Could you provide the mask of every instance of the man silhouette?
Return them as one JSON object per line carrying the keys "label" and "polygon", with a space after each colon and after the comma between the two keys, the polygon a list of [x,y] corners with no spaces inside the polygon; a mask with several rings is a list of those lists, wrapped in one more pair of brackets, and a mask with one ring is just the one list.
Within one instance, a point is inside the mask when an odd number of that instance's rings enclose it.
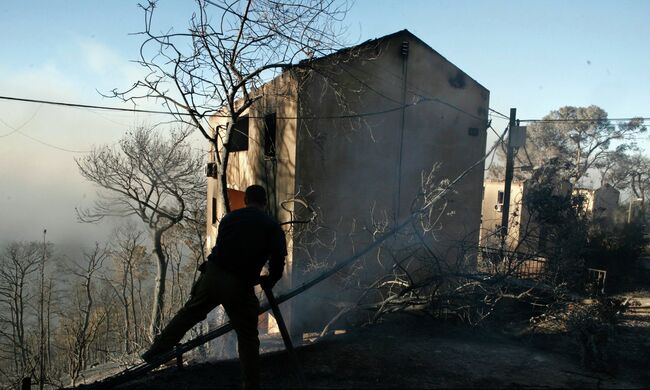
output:
{"label": "man silhouette", "polygon": [[[170,351],[181,339],[185,333],[197,323],[206,318],[207,314],[217,306],[222,304],[237,335],[239,357],[242,370],[244,388],[259,388],[259,341],[257,328],[259,309],[259,302],[254,291],[254,285],[259,284],[266,288],[272,288],[282,276],[285,260],[287,254],[284,233],[276,221],[265,213],[267,199],[265,189],[257,184],[246,188],[244,200],[246,207],[231,212],[224,216],[219,225],[216,244],[212,250],[200,276],[192,288],[189,300],[155,339],[150,348],[141,357],[146,361],[152,361],[157,355]],[[268,260],[269,274],[260,276],[261,270]]]}

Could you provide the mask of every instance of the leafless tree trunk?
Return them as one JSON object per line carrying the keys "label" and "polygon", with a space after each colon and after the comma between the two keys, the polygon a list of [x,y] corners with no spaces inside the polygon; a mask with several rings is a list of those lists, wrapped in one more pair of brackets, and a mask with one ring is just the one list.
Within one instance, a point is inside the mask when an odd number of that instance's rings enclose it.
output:
{"label": "leafless tree trunk", "polygon": [[165,305],[165,284],[167,276],[168,259],[163,248],[164,235],[175,226],[181,224],[192,211],[188,209],[188,204],[195,204],[194,199],[205,197],[205,178],[200,174],[204,163],[200,155],[193,153],[187,141],[190,130],[173,131],[169,139],[165,139],[152,129],[139,128],[121,140],[119,150],[106,146],[93,149],[91,153],[76,160],[79,170],[84,177],[101,187],[100,198],[90,210],[78,210],[78,216],[82,221],[93,222],[109,216],[125,217],[134,215],[147,225],[152,234],[153,245],[157,268],[149,333],[152,338],[160,329]]}
{"label": "leafless tree trunk", "polygon": [[149,265],[143,235],[133,224],[129,223],[116,229],[113,234],[111,256],[115,268],[112,276],[106,279],[116,295],[122,309],[123,330],[123,349],[127,354],[133,352],[133,345],[139,344],[139,331],[138,316],[136,312],[137,303],[135,297],[135,289],[134,278],[139,268],[142,274]]}
{"label": "leafless tree trunk", "polygon": [[72,274],[78,278],[79,286],[74,295],[74,312],[69,314],[73,317],[67,319],[66,330],[69,338],[68,363],[68,369],[72,382],[72,387],[75,385],[81,371],[87,367],[90,346],[97,336],[99,327],[106,318],[106,311],[97,310],[95,300],[95,284],[98,278],[98,274],[102,267],[105,260],[108,256],[108,249],[100,247],[98,242],[92,252],[84,252],[85,264],[78,264],[71,270]]}
{"label": "leafless tree trunk", "polygon": [[32,368],[30,360],[33,354],[28,343],[28,337],[31,331],[27,329],[28,309],[29,302],[33,297],[30,286],[37,286],[37,281],[31,279],[38,270],[41,263],[43,246],[36,242],[14,242],[9,244],[0,258],[0,350],[3,360],[12,362],[11,377],[11,381],[18,381],[23,377],[30,374]]}
{"label": "leafless tree trunk", "polygon": [[53,281],[50,277],[47,292],[47,299],[46,304],[47,308],[46,319],[47,317],[46,326],[46,332],[47,336],[46,347],[46,352],[45,356],[47,364],[47,366],[49,372],[52,368],[52,319],[53,290]]}
{"label": "leafless tree trunk", "polygon": [[40,267],[40,284],[39,307],[39,314],[38,319],[40,331],[39,334],[39,350],[38,354],[39,374],[38,383],[41,390],[44,388],[46,359],[46,337],[45,332],[46,328],[45,309],[45,265],[47,256],[46,243],[46,234],[47,230],[43,231],[42,255]]}

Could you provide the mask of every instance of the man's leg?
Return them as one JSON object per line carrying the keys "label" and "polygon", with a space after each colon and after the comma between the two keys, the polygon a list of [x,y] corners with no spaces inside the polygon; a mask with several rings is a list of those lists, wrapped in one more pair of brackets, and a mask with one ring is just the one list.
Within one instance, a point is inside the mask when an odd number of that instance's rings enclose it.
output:
{"label": "man's leg", "polygon": [[252,287],[249,287],[239,291],[237,295],[222,304],[237,334],[238,344],[238,350],[244,384],[244,388],[259,388],[260,382],[259,350],[258,325],[259,302]]}
{"label": "man's leg", "polygon": [[182,339],[186,332],[199,322],[206,318],[207,314],[219,304],[216,296],[213,290],[214,276],[204,271],[192,288],[190,298],[186,303],[159,334],[155,337],[152,345],[142,356],[146,362],[157,355],[167,352]]}

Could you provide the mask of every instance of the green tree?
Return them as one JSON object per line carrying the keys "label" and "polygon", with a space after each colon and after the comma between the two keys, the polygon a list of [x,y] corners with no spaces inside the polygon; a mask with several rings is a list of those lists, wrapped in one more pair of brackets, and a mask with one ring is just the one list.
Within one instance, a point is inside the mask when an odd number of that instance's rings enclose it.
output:
{"label": "green tree", "polygon": [[[646,129],[641,118],[636,118],[624,123],[615,124],[610,121],[606,110],[594,105],[586,107],[565,106],[550,112],[539,121],[528,125],[526,146],[516,151],[515,166],[525,166],[540,167],[552,160],[561,161],[565,166],[566,179],[575,185],[587,177],[592,169],[607,170],[613,163],[612,159],[620,158],[636,148],[635,141],[639,134],[644,133]],[[500,164],[491,169],[490,176],[500,177],[504,166]],[[524,179],[530,176],[526,171],[515,171],[517,178]],[[499,161],[504,161],[504,153],[501,149]]]}
{"label": "green tree", "polygon": [[639,153],[632,155],[624,155],[616,159],[612,167],[606,174],[605,179],[614,186],[622,190],[630,190],[632,194],[641,204],[643,210],[645,205],[645,200],[650,194],[650,158]]}
{"label": "green tree", "polygon": [[641,119],[636,119],[626,123],[615,125],[609,120],[607,112],[600,107],[592,105],[587,107],[580,107],[566,106],[551,112],[543,118],[542,122],[535,123],[528,127],[527,149],[533,161],[538,163],[546,161],[550,158],[556,157],[570,164],[569,178],[574,185],[588,175],[588,171],[605,162],[613,148],[624,150],[633,146],[635,137],[646,130]]}

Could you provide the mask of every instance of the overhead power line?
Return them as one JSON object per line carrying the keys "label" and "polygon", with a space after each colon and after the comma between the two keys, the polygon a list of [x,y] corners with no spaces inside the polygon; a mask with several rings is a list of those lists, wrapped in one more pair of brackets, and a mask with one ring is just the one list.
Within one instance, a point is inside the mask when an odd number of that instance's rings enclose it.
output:
{"label": "overhead power line", "polygon": [[[73,103],[66,102],[24,98],[5,96],[0,96],[0,100],[17,101],[31,103],[37,103],[70,107],[81,108],[95,109],[115,111],[130,112],[148,113],[155,114],[164,114],[168,115],[173,113],[166,111],[147,110],[141,109],[134,109],[118,107],[114,107]],[[190,115],[185,113],[179,113],[179,115]]]}
{"label": "overhead power line", "polygon": [[500,112],[491,108],[487,108],[490,109],[488,110],[494,113],[499,115],[500,116],[504,119],[510,120],[509,119],[509,117],[504,114],[503,114]]}
{"label": "overhead power line", "polygon": [[[114,111],[148,113],[171,115],[191,115],[188,113],[176,113],[165,111],[146,110],[84,104],[36,99],[23,98],[4,96],[0,96],[0,100],[14,101],[39,104],[44,104],[68,107],[90,109],[96,109]],[[451,104],[437,98],[431,98],[421,97],[419,101],[379,111],[356,114],[349,114],[325,116],[312,116],[276,117],[280,119],[351,119],[363,117],[376,116],[394,112],[426,102],[435,102],[446,106],[463,113],[467,112]],[[50,144],[24,133],[20,130],[27,122],[18,128],[12,127],[0,119],[6,126],[13,130],[0,136],[5,137],[17,133],[34,141],[57,150],[75,153],[87,153],[89,150],[74,150]],[[209,116],[228,118],[230,116],[214,114]],[[264,116],[249,116],[249,118],[264,119]]]}
{"label": "overhead power line", "polygon": [[38,106],[29,119],[28,119],[20,125],[16,127],[9,124],[0,118],[0,123],[1,123],[7,127],[12,130],[6,133],[0,135],[0,138],[3,138],[19,132],[36,117],[42,106]]}
{"label": "overhead power line", "polygon": [[[190,113],[130,108],[105,106],[38,99],[34,99],[5,96],[0,96],[0,100],[15,101],[21,102],[79,108],[127,112],[182,116],[190,116]],[[463,113],[467,113],[460,108],[441,99],[423,96],[419,96],[422,98],[415,102],[384,110],[354,114],[349,114],[322,116],[296,116],[276,117],[279,119],[309,119],[313,120],[342,119],[349,119],[372,116],[376,116],[401,110],[401,109],[411,107],[423,102],[436,102]],[[579,122],[596,122],[600,121],[621,122],[628,122],[632,120],[650,121],[650,117],[628,117],[625,118],[588,119],[586,118],[572,119],[522,119],[518,122],[527,123]],[[210,114],[209,117],[217,117],[228,118],[231,116],[220,114]],[[489,107],[490,111],[506,118],[503,114]],[[264,119],[264,116],[248,116],[252,119]],[[3,136],[10,135],[5,133]]]}
{"label": "overhead power line", "polygon": [[524,119],[518,120],[521,122],[533,123],[537,123],[568,122],[608,122],[606,121],[615,122],[628,122],[632,120],[650,121],[650,117],[631,117],[627,118],[603,118],[599,119],[597,118],[591,119],[587,118],[569,119]]}
{"label": "overhead power line", "polygon": [[[0,100],[4,100],[44,104],[61,106],[78,108],[95,109],[114,111],[156,114],[190,116],[190,113],[139,109],[94,105],[56,101],[37,99],[22,98],[5,96],[0,96]],[[343,119],[379,115],[399,110],[403,108],[417,104],[418,103],[412,103],[406,105],[385,110],[355,114],[351,114],[324,116],[276,117],[279,119]],[[210,114],[209,117],[219,117],[228,118],[231,116],[220,114]],[[264,116],[249,116],[249,118],[264,119]]]}
{"label": "overhead power line", "polygon": [[[437,98],[422,97],[421,99],[415,102],[383,110],[377,111],[354,114],[331,115],[323,116],[278,116],[277,119],[305,119],[316,120],[339,119],[351,119],[363,117],[376,116],[398,111],[424,102],[434,102],[442,104],[463,113],[467,112],[456,106]],[[0,96],[0,100],[4,100],[43,104],[90,109],[96,109],[114,111],[131,112],[157,114],[171,115],[190,116],[191,113],[149,110],[93,105],[47,100],[22,98],[5,96]],[[210,114],[209,117],[213,117],[230,118],[230,116],[221,114]],[[251,116],[247,116],[252,119],[264,119],[266,116]]]}
{"label": "overhead power line", "polygon": [[21,131],[18,131],[18,135],[19,134],[36,142],[48,147],[56,149],[61,151],[73,153],[88,153],[91,151],[89,150],[75,150],[55,145],[46,142],[29,135]]}

